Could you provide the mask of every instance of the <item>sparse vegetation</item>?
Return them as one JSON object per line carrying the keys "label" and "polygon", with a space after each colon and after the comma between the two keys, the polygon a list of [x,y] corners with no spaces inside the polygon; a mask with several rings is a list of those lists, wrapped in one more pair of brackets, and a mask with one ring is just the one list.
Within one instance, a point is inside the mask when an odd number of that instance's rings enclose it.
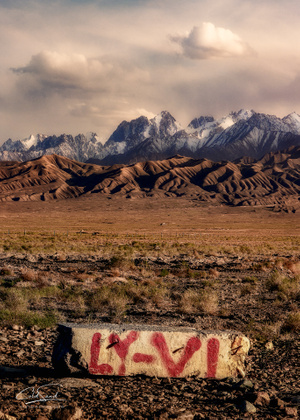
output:
{"label": "sparse vegetation", "polygon": [[216,291],[207,289],[203,290],[196,290],[190,289],[185,291],[180,300],[179,307],[181,312],[190,314],[192,313],[196,314],[200,313],[211,314],[216,314],[218,310],[218,297]]}
{"label": "sparse vegetation", "polygon": [[300,311],[298,311],[290,313],[285,321],[282,326],[282,330],[283,332],[287,331],[288,332],[297,333],[297,335],[300,331]]}
{"label": "sparse vegetation", "polygon": [[[125,208],[124,202],[119,201],[119,208],[108,201],[101,201],[103,207],[87,208],[81,202],[75,213],[70,212],[66,222],[66,204],[57,202],[56,210],[51,212],[51,226],[55,226],[55,231],[45,231],[46,218],[37,214],[31,231],[28,227],[27,210],[11,216],[7,227],[0,226],[0,253],[22,255],[23,262],[18,267],[5,259],[0,267],[1,323],[18,322],[23,323],[41,322],[37,315],[44,316],[51,310],[57,321],[68,320],[102,320],[119,322],[133,319],[137,313],[153,322],[162,322],[158,317],[172,314],[184,323],[186,319],[194,319],[200,326],[206,327],[204,320],[222,320],[221,324],[229,328],[238,326],[252,336],[277,337],[284,331],[295,329],[277,313],[288,310],[292,315],[296,310],[291,305],[299,302],[299,255],[300,239],[295,230],[293,215],[287,215],[283,218],[269,211],[256,214],[247,209],[227,209],[221,215],[220,210],[211,208],[203,213],[201,207],[184,207],[181,201],[165,200],[165,208],[154,206],[152,201],[144,200],[147,211],[147,225],[144,218],[139,217],[141,211],[139,206],[131,203]],[[166,218],[166,208],[170,212],[172,223],[161,224],[161,220]],[[253,308],[245,318],[238,316],[239,311],[246,312],[248,307]],[[263,322],[252,314],[261,311],[265,313]],[[261,221],[261,213],[265,222],[257,227],[257,220]],[[249,234],[247,238],[240,232],[246,229]],[[39,261],[44,262],[41,269]]]}
{"label": "sparse vegetation", "polygon": [[[251,348],[247,362],[247,379],[253,382],[255,389],[242,391],[243,380],[201,381],[195,378],[170,380],[137,378],[97,378],[97,387],[86,387],[79,389],[73,388],[66,390],[70,400],[89,405],[96,412],[101,403],[104,411],[115,395],[115,410],[110,412],[111,417],[133,417],[128,410],[136,406],[137,397],[147,408],[159,405],[163,409],[146,413],[150,417],[181,416],[198,414],[209,417],[213,411],[214,417],[239,418],[250,415],[239,411],[234,402],[244,398],[254,403],[259,418],[286,418],[285,408],[289,407],[292,396],[297,395],[297,376],[295,365],[297,361],[299,341],[299,260],[300,238],[293,213],[282,215],[266,209],[203,207],[197,199],[190,203],[173,199],[151,200],[109,200],[96,197],[85,202],[80,199],[44,203],[2,203],[0,216],[5,215],[0,226],[0,315],[2,358],[2,366],[21,367],[29,366],[36,386],[49,381],[40,368],[50,367],[56,324],[61,322],[150,324],[177,327],[194,327],[199,330],[226,330],[241,331],[251,339]],[[31,376],[22,378],[3,378],[3,407],[7,407],[7,400],[16,401],[10,414],[16,416],[17,402],[23,417],[30,414],[14,398],[18,391],[27,388]],[[260,406],[253,401],[259,391],[267,392],[271,400],[269,406]],[[175,362],[184,356],[184,352],[176,352],[170,347],[170,356]],[[41,409],[32,407],[30,417],[38,417]],[[163,411],[169,403],[177,409],[169,413]],[[277,407],[277,399],[286,401],[283,409]],[[137,409],[133,412],[137,417],[145,414]],[[36,340],[40,345],[32,345]]]}
{"label": "sparse vegetation", "polygon": [[42,313],[35,311],[18,311],[10,309],[0,309],[0,321],[2,325],[6,325],[11,326],[16,324],[28,327],[36,326],[43,329],[45,328],[54,327],[57,323],[59,318],[55,312],[47,311]]}
{"label": "sparse vegetation", "polygon": [[300,300],[300,276],[290,277],[275,270],[267,280],[266,283],[267,290],[271,292],[276,292],[277,296],[280,300],[284,300],[291,299]]}

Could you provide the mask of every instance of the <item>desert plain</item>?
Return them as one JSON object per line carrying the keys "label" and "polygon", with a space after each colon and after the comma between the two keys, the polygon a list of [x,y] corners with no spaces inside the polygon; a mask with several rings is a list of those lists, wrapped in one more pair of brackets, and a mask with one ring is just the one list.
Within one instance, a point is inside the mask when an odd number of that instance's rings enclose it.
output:
{"label": "desert plain", "polygon": [[[0,291],[1,295],[0,374],[1,385],[0,418],[9,419],[173,419],[228,419],[253,418],[270,419],[297,418],[300,401],[299,380],[300,225],[299,212],[288,212],[274,206],[237,206],[216,205],[184,197],[147,197],[141,198],[95,195],[63,200],[0,202]],[[192,327],[205,330],[238,330],[251,340],[251,348],[246,361],[246,376],[221,380],[190,378],[106,377],[92,377],[82,374],[62,375],[52,368],[51,355],[57,332],[57,324],[67,322],[133,323],[165,326]],[[38,387],[55,382],[61,401],[47,401],[28,405],[16,396],[27,387]]]}

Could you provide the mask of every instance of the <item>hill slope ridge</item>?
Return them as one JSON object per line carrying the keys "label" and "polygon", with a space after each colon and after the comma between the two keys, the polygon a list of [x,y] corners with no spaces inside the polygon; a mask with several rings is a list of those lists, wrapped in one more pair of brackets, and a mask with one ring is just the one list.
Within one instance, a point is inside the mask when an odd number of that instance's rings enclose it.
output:
{"label": "hill slope ridge", "polygon": [[226,161],[215,162],[208,159],[195,159],[178,155],[163,160],[138,162],[130,165],[121,165],[103,166],[78,162],[55,154],[45,156],[26,162],[0,162],[0,201],[31,201],[63,199],[95,194],[101,194],[105,196],[119,196],[129,198],[158,197],[185,197],[202,202],[232,205],[283,205],[298,206],[300,194],[300,147],[292,147],[282,152],[269,153],[259,160],[244,158],[234,162]]}

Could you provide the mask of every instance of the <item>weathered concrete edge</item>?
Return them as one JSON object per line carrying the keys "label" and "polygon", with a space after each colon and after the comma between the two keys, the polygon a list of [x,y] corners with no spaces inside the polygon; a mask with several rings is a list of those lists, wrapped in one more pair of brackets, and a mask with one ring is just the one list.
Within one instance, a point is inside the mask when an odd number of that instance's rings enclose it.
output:
{"label": "weathered concrete edge", "polygon": [[[193,337],[207,346],[208,341],[221,341],[219,359],[223,365],[222,373],[218,372],[219,378],[231,376],[245,376],[245,358],[250,348],[250,340],[240,332],[232,330],[198,330],[194,328],[184,327],[174,327],[151,325],[123,324],[86,324],[66,323],[58,325],[58,330],[60,334],[55,344],[52,358],[54,367],[63,374],[80,371],[89,374],[100,374],[113,374],[118,376],[139,374],[142,373],[150,376],[165,377],[171,377],[178,376],[175,370],[170,369],[168,375],[156,366],[156,370],[147,369],[144,371],[132,372],[131,368],[132,363],[128,359],[124,364],[124,372],[128,369],[129,373],[115,373],[107,372],[101,373],[97,370],[91,369],[89,357],[84,349],[91,346],[91,334],[102,337],[102,346],[104,345],[99,363],[102,366],[108,366],[113,365],[121,360],[116,355],[124,339],[120,340],[120,344],[112,343],[103,344],[103,338],[105,335],[105,331],[117,336],[128,332],[127,337],[134,332],[142,336],[149,336],[155,334],[168,337],[170,349],[172,344],[177,341],[179,337]],[[205,377],[203,370],[203,360],[198,366],[198,370],[193,367],[192,373],[181,372],[183,376],[191,376]],[[116,345],[114,349],[110,350],[112,353],[108,361],[110,365],[101,363],[105,357],[106,350],[114,345]],[[149,339],[147,344],[143,338],[143,351],[149,349]],[[176,365],[177,355],[173,356],[171,351],[170,355],[172,359],[171,364]],[[188,342],[184,341],[180,350],[185,354],[187,343]],[[208,346],[206,357],[208,357]],[[81,336],[85,337],[82,341]],[[224,362],[226,366],[224,370]],[[98,351],[97,361],[99,356]]]}
{"label": "weathered concrete edge", "polygon": [[83,324],[73,323],[61,323],[57,325],[58,330],[65,329],[81,328],[86,329],[110,329],[120,333],[130,330],[143,331],[177,332],[190,332],[199,334],[204,336],[213,334],[228,335],[226,336],[235,335],[245,335],[239,331],[235,330],[200,330],[192,327],[172,326],[163,326],[152,324],[128,324],[124,323],[120,324],[100,323]]}

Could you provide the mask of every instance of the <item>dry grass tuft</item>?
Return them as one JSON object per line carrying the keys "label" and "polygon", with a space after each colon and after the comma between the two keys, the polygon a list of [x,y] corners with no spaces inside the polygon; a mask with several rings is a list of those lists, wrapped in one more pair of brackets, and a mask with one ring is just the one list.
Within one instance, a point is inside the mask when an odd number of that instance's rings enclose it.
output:
{"label": "dry grass tuft", "polygon": [[293,299],[300,300],[300,276],[288,277],[281,273],[276,271],[267,279],[266,284],[267,290],[273,292],[277,292],[278,299],[284,300]]}
{"label": "dry grass tuft", "polygon": [[28,282],[33,282],[37,280],[37,273],[33,270],[26,268],[22,268],[21,271],[21,276],[20,276],[23,281]]}
{"label": "dry grass tuft", "polygon": [[8,275],[6,276],[13,276],[15,274],[13,270],[9,267],[8,266],[4,266],[0,268],[0,275],[4,276]]}
{"label": "dry grass tuft", "polygon": [[181,298],[179,303],[179,307],[181,312],[190,314],[200,312],[212,315],[218,313],[218,297],[216,291],[207,289],[199,292],[195,290],[190,289],[185,291]]}
{"label": "dry grass tuft", "polygon": [[284,263],[284,268],[288,269],[292,274],[296,275],[300,275],[300,262],[298,261],[299,262],[289,260]]}
{"label": "dry grass tuft", "polygon": [[285,332],[299,333],[300,331],[300,311],[294,311],[296,312],[291,312],[288,316],[286,320],[282,326],[282,331]]}
{"label": "dry grass tuft", "polygon": [[27,310],[29,306],[29,300],[28,296],[20,289],[12,288],[7,290],[3,297],[2,297],[6,308],[10,310],[12,310],[16,312],[22,312],[27,311]]}
{"label": "dry grass tuft", "polygon": [[105,285],[95,290],[88,298],[87,304],[90,309],[95,312],[101,313],[106,312],[115,319],[122,319],[126,313],[126,311],[130,301],[124,289],[124,285],[113,284],[109,286]]}
{"label": "dry grass tuft", "polygon": [[243,296],[250,295],[255,292],[256,288],[257,288],[255,284],[251,284],[252,283],[248,284],[243,284],[241,287],[240,292],[240,296]]}
{"label": "dry grass tuft", "polygon": [[214,278],[218,278],[220,275],[219,271],[215,268],[210,268],[209,271],[209,275]]}

